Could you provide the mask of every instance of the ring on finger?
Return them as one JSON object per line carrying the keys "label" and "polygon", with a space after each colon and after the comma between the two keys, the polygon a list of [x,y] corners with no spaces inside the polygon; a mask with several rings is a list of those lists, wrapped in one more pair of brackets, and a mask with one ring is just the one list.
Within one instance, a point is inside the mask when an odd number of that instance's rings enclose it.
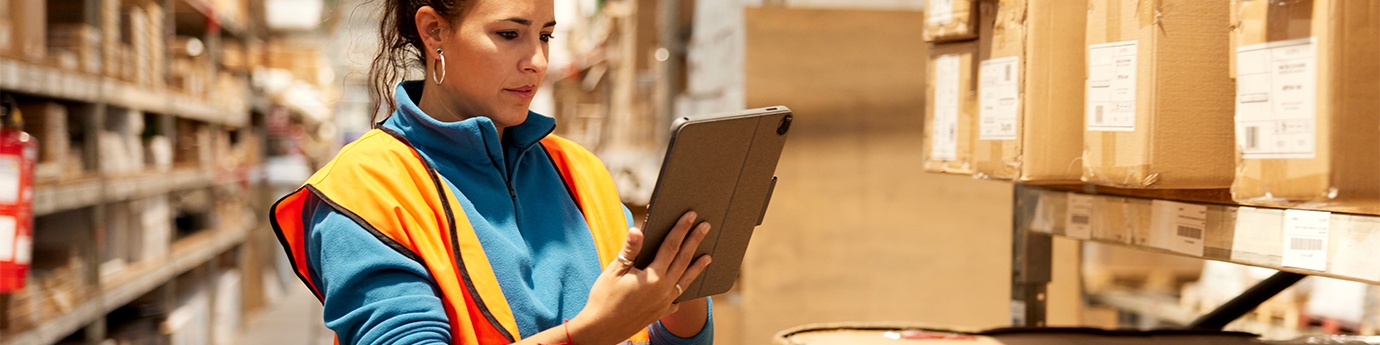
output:
{"label": "ring on finger", "polygon": [[677,292],[677,296],[683,294],[683,290],[680,284],[675,284],[674,288],[675,287]]}
{"label": "ring on finger", "polygon": [[619,262],[626,266],[632,266],[634,262],[625,257],[621,254],[617,254],[616,258]]}

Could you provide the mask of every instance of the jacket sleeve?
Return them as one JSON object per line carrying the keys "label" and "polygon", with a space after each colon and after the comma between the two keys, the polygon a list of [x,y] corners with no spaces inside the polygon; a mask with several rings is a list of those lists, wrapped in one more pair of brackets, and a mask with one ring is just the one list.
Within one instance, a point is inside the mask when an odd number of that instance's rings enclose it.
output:
{"label": "jacket sleeve", "polygon": [[306,247],[313,277],[324,296],[323,318],[327,327],[335,332],[340,344],[449,344],[451,338],[448,319],[440,299],[433,291],[430,275],[423,265],[392,249],[371,235],[366,229],[343,214],[318,201],[312,215]]}
{"label": "jacket sleeve", "polygon": [[[652,344],[657,345],[711,345],[713,342],[713,305],[712,298],[706,297],[708,308],[707,318],[703,329],[696,336],[689,338],[681,338],[667,331],[659,320],[648,327],[648,333]],[[624,205],[624,212],[627,222],[629,228],[633,227],[635,223],[631,211]]]}

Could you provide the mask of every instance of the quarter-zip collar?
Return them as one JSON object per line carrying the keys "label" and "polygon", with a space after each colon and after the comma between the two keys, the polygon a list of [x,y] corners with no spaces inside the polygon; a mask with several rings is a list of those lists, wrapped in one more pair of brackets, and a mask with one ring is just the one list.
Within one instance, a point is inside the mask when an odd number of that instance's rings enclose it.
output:
{"label": "quarter-zip collar", "polygon": [[555,119],[529,111],[527,118],[522,124],[506,129],[504,139],[500,142],[495,125],[490,118],[479,116],[455,122],[441,122],[426,114],[416,105],[425,84],[421,81],[404,81],[397,87],[395,100],[398,108],[382,125],[403,135],[419,150],[439,164],[463,164],[475,166],[494,165],[507,176],[510,163],[505,161],[505,151],[515,155],[526,151],[555,130]]}

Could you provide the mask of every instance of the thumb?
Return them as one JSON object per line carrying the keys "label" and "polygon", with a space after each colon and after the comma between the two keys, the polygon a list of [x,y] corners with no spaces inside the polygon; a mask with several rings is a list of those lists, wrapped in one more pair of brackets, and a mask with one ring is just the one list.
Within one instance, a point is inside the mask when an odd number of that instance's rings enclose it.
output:
{"label": "thumb", "polygon": [[[623,258],[635,261],[640,253],[643,242],[644,236],[641,230],[635,227],[629,229],[626,241],[619,255]],[[624,271],[634,268],[633,264],[625,264],[616,259],[610,265],[620,265]]]}

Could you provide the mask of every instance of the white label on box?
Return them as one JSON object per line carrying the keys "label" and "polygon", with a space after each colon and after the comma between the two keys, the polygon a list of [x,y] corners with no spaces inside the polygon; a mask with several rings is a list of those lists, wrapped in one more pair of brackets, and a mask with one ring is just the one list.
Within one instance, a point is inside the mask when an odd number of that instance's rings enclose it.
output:
{"label": "white label on box", "polygon": [[960,98],[960,54],[947,54],[936,58],[935,94],[933,98],[934,103],[934,125],[931,129],[932,160],[941,161],[951,161],[957,159],[957,145],[958,117]]}
{"label": "white label on box", "polygon": [[19,200],[20,184],[20,159],[15,156],[10,156],[0,156],[0,203],[11,204],[15,203]]}
{"label": "white label on box", "polygon": [[1086,127],[1087,131],[1134,131],[1136,121],[1137,40],[1089,45],[1087,92]]}
{"label": "white label on box", "polygon": [[1296,210],[1284,210],[1284,233],[1282,266],[1300,268],[1318,271],[1326,270],[1328,242],[1331,212]]}
{"label": "white label on box", "polygon": [[1236,214],[1235,229],[1233,236],[1231,260],[1240,262],[1268,266],[1278,266],[1283,249],[1282,241],[1283,235],[1283,211],[1276,209],[1268,209],[1249,207],[1239,207]]}
{"label": "white label on box", "polygon": [[1207,206],[1159,200],[1152,200],[1152,245],[1172,251],[1194,256],[1203,256],[1204,242],[1207,219]]}
{"label": "white label on box", "polygon": [[1245,159],[1310,159],[1316,156],[1316,131],[1317,63],[1315,38],[1293,40],[1245,46],[1237,48],[1237,90],[1235,119],[1237,134],[1237,144]]}
{"label": "white label on box", "polygon": [[14,260],[16,251],[17,231],[17,224],[14,217],[10,216],[0,216],[0,262],[8,262]]}
{"label": "white label on box", "polygon": [[954,0],[929,0],[928,5],[927,24],[940,25],[951,23],[953,19],[953,12]]}
{"label": "white label on box", "polygon": [[1092,226],[1093,206],[1094,200],[1092,196],[1074,193],[1068,193],[1067,217],[1065,229],[1065,235],[1073,238],[1082,239],[1091,239],[1092,231]]}
{"label": "white label on box", "polygon": [[1374,217],[1352,216],[1334,216],[1334,227],[1330,230],[1338,240],[1337,250],[1332,257],[1332,263],[1329,268],[1329,272],[1344,276],[1376,281],[1380,281],[1380,220]]}
{"label": "white label on box", "polygon": [[979,127],[979,140],[1017,140],[1017,122],[1019,102],[1019,90],[1018,86],[1019,72],[1019,57],[1007,57],[983,61],[981,65],[979,90],[981,107],[979,111],[980,122]]}

